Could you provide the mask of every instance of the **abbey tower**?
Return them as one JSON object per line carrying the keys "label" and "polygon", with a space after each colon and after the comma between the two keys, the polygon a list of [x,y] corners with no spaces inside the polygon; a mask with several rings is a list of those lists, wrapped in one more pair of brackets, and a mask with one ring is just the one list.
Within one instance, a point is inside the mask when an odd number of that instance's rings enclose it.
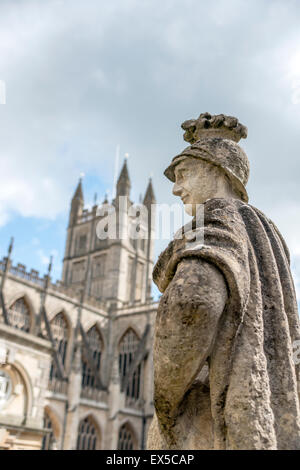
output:
{"label": "abbey tower", "polygon": [[[84,194],[82,181],[79,182],[71,202],[67,231],[62,280],[53,284],[51,278],[51,262],[47,274],[42,276],[35,270],[28,271],[23,264],[12,265],[12,243],[7,256],[0,263],[0,449],[140,449],[145,447],[147,431],[153,414],[153,386],[152,347],[153,327],[157,304],[151,297],[151,281],[154,253],[155,198],[151,179],[148,184],[142,203],[135,205],[130,198],[131,185],[126,160],[118,178],[115,198],[109,202],[105,196],[102,206],[95,206],[90,210],[84,208]],[[105,221],[107,206],[116,216],[116,237],[98,238],[97,226]],[[132,236],[128,238],[121,236],[125,227]],[[123,205],[125,199],[128,210]],[[145,214],[143,204],[148,209]]]}
{"label": "abbey tower", "polygon": [[[84,209],[84,199],[81,179],[79,182],[71,202],[70,212],[63,268],[63,277],[62,281],[65,286],[79,288],[86,284],[86,293],[109,303],[119,308],[129,303],[144,302],[151,297],[151,275],[153,266],[154,246],[154,216],[151,212],[151,205],[155,204],[155,199],[151,180],[150,180],[144,197],[143,204],[148,209],[149,221],[142,219],[139,229],[139,238],[120,237],[120,225],[126,227],[129,233],[135,219],[128,214],[128,209],[134,204],[130,199],[130,190],[131,186],[126,159],[117,182],[116,195],[111,204],[115,211],[116,231],[114,238],[108,237],[102,240],[97,237],[97,224],[104,217],[99,214],[101,207],[94,205],[90,211]],[[119,202],[120,200],[126,203],[125,211]],[[106,198],[102,204],[108,206],[108,202]],[[135,214],[139,208],[137,204]]]}

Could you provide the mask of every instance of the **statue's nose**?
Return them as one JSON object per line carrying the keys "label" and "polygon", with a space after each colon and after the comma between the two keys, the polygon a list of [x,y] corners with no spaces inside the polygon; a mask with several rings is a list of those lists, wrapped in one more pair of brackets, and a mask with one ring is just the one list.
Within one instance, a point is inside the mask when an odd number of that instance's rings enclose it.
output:
{"label": "statue's nose", "polygon": [[175,196],[180,196],[182,192],[182,189],[176,182],[173,187],[173,190],[172,191]]}

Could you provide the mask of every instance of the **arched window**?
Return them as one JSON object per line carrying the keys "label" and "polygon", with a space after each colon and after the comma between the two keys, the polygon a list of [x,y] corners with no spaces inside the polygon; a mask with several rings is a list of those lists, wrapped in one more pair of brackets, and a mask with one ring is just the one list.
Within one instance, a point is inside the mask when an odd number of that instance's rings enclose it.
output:
{"label": "arched window", "polygon": [[29,332],[31,324],[30,311],[28,305],[23,297],[15,301],[9,309],[8,312],[8,320],[10,325],[22,331]]}
{"label": "arched window", "polygon": [[[60,357],[63,367],[65,367],[66,360],[67,346],[68,339],[69,335],[69,331],[68,324],[65,317],[62,312],[57,314],[51,322],[51,329],[53,337],[55,343],[55,347]],[[50,372],[50,382],[53,378],[57,378],[57,372],[55,369],[54,361],[52,361]]]}
{"label": "arched window", "polygon": [[[98,373],[100,372],[101,364],[101,358],[103,347],[103,342],[100,334],[96,326],[94,326],[87,332],[87,338],[91,355]],[[96,384],[96,380],[93,372],[88,363],[85,350],[83,347],[82,360],[82,395],[88,396],[88,390],[95,388]]]}
{"label": "arched window", "polygon": [[[129,369],[131,363],[137,350],[139,342],[139,339],[135,332],[130,328],[125,334],[120,342],[119,349],[119,371],[122,379],[124,379]],[[132,376],[132,378],[127,387],[126,392],[127,397],[129,397],[134,400],[137,400],[140,396],[141,363],[139,364]]]}
{"label": "arched window", "polygon": [[55,444],[55,440],[53,430],[52,422],[48,414],[45,411],[43,425],[44,429],[48,430],[51,432],[47,432],[44,436],[42,442],[41,450],[53,450],[54,444]]}
{"label": "arched window", "polygon": [[100,443],[99,432],[96,427],[92,418],[88,416],[79,423],[77,439],[77,443],[76,450],[96,450],[100,448]]}
{"label": "arched window", "polygon": [[126,424],[122,425],[119,431],[118,441],[118,445],[117,449],[120,450],[135,450],[137,449],[136,440],[133,432],[130,425],[128,423],[124,423]]}

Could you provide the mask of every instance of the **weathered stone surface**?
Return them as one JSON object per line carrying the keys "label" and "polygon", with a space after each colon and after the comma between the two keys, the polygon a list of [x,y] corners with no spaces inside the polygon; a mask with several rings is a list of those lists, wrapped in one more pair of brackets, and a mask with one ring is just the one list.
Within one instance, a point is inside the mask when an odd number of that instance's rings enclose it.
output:
{"label": "weathered stone surface", "polygon": [[237,118],[223,115],[223,114],[213,116],[208,113],[201,113],[199,118],[185,121],[181,126],[184,131],[185,129],[184,140],[192,144],[202,138],[218,136],[216,137],[228,138],[236,142],[239,142],[241,138],[247,138],[247,128],[239,122]]}
{"label": "weathered stone surface", "polygon": [[[200,228],[194,219],[194,228],[183,228],[183,238],[173,240],[159,258],[153,272],[153,279],[163,293],[157,314],[154,347],[154,400],[156,413],[148,435],[148,449],[300,449],[299,368],[293,361],[293,343],[300,339],[300,328],[295,292],[289,266],[289,254],[283,239],[275,225],[262,213],[239,198],[235,188],[229,189],[225,174],[219,174],[220,182],[216,185],[216,175],[204,168],[212,163],[189,157],[185,152],[185,159],[174,170],[176,180],[174,193],[193,206],[204,202],[204,223]],[[192,235],[204,230],[204,244],[194,244]],[[191,159],[195,176],[191,177]],[[210,195],[217,188],[217,198]]]}
{"label": "weathered stone surface", "polygon": [[239,123],[236,118],[223,115],[212,116],[208,113],[204,113],[196,120],[185,121],[181,126],[186,131],[184,135],[184,139],[192,144],[178,155],[174,157],[171,163],[167,168],[164,173],[171,181],[175,182],[175,168],[181,160],[191,157],[212,163],[215,166],[219,167],[230,181],[232,187],[239,198],[248,203],[248,195],[245,187],[248,181],[249,175],[249,162],[246,153],[237,143],[241,138],[247,138],[247,128]]}

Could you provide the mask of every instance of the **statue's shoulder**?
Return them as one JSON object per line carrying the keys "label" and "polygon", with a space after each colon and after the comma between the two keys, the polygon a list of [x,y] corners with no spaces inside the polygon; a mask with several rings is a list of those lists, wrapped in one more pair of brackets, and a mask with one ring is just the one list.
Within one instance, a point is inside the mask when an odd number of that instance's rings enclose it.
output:
{"label": "statue's shoulder", "polygon": [[248,206],[256,213],[256,214],[259,218],[265,229],[267,233],[271,231],[276,234],[282,246],[288,261],[290,264],[290,253],[287,245],[280,231],[275,223],[262,212],[262,211],[251,205]]}
{"label": "statue's shoulder", "polygon": [[157,285],[160,291],[163,292],[165,288],[165,282],[161,281],[164,279],[164,274],[169,263],[173,255],[174,245],[174,241],[171,241],[165,249],[161,252],[155,265],[153,269],[153,274],[152,272],[153,280]]}
{"label": "statue's shoulder", "polygon": [[248,206],[248,204],[237,199],[231,198],[215,198],[207,201],[203,206],[203,224],[206,229],[213,228],[222,230],[223,229],[229,232],[242,235],[245,231],[245,225],[241,213],[241,209],[246,206]]}
{"label": "statue's shoulder", "polygon": [[233,213],[238,212],[241,206],[248,206],[248,204],[238,199],[230,198],[213,198],[206,201],[203,205],[205,215],[213,214],[215,215],[219,215],[220,217],[229,213]]}

